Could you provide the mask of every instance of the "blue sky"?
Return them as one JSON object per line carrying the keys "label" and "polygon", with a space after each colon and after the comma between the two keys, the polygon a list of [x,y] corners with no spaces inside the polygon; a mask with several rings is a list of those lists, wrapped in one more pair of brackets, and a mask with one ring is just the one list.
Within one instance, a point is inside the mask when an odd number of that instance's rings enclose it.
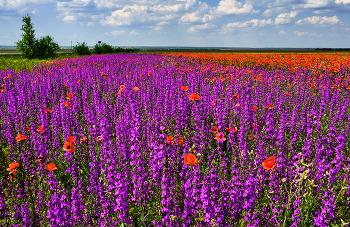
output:
{"label": "blue sky", "polygon": [[58,0],[0,0],[0,45],[12,45],[21,38],[22,17],[27,14],[31,16],[37,38],[47,35],[51,35],[60,46],[70,46],[72,41],[74,46],[77,42],[85,42],[92,47],[98,40],[114,46],[186,46],[209,47],[254,47],[258,48],[269,47],[312,48],[319,47],[350,48],[350,0],[209,0],[203,1],[189,0]]}

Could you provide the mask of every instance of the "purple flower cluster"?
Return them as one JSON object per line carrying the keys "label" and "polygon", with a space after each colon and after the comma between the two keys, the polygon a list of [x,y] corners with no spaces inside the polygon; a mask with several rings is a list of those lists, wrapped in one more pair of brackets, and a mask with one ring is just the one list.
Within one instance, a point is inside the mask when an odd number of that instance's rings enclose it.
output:
{"label": "purple flower cluster", "polygon": [[[312,69],[302,68],[293,72],[288,69],[265,69],[260,66],[239,68],[210,62],[205,69],[196,59],[134,54],[126,55],[94,56],[50,62],[29,70],[0,72],[0,79],[12,74],[11,79],[3,79],[7,91],[0,93],[0,135],[11,149],[8,161],[21,163],[12,182],[8,177],[0,180],[0,223],[7,222],[14,226],[18,224],[61,226],[120,226],[137,222],[143,226],[237,226],[244,222],[249,226],[326,226],[338,224],[340,220],[349,221],[350,193],[349,108],[350,102],[349,89],[335,89],[328,85],[314,90],[305,82],[313,77]],[[270,156],[276,157],[276,168],[269,170],[264,169],[261,164]],[[54,162],[59,170],[49,171],[35,160],[42,155],[46,164]],[[184,165],[184,156],[189,153],[193,154],[201,161],[193,165]],[[69,137],[74,137],[76,141],[73,153],[62,149]],[[315,83],[322,85],[334,80],[329,71],[320,71],[325,75]],[[343,68],[338,72],[339,79],[349,73],[348,68]],[[247,79],[253,75],[261,75],[262,81]],[[18,134],[27,136],[27,140],[15,141]],[[227,79],[219,79],[223,70],[228,75]],[[192,100],[188,97],[194,93],[201,97]],[[276,80],[277,75],[283,75],[284,80]],[[217,127],[218,133],[211,132],[213,126]],[[45,127],[42,133],[36,130],[41,126]],[[67,93],[74,94],[71,98],[67,101]],[[42,109],[51,109],[51,113]]]}

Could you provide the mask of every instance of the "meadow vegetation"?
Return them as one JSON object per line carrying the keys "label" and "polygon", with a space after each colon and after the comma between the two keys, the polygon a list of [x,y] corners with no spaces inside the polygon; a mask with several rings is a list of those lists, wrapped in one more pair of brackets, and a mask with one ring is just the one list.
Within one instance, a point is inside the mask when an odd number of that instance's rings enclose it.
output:
{"label": "meadow vegetation", "polygon": [[37,62],[15,62],[16,56],[4,62],[8,68],[0,70],[0,136],[1,140],[0,161],[0,225],[19,226],[281,226],[350,226],[350,146],[349,142],[350,120],[349,54],[224,54],[214,53],[159,53],[154,54],[128,54],[89,56],[57,59]]}

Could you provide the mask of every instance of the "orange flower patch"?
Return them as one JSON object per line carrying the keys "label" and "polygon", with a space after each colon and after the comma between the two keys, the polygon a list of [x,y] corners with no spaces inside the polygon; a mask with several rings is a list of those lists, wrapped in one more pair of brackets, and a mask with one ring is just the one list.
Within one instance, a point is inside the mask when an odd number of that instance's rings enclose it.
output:
{"label": "orange flower patch", "polygon": [[51,163],[47,164],[45,168],[49,171],[58,170],[58,169],[55,165],[54,163]]}
{"label": "orange flower patch", "polygon": [[189,98],[194,101],[195,100],[199,100],[200,98],[200,96],[198,94],[194,93],[190,95]]}
{"label": "orange flower patch", "polygon": [[262,163],[263,168],[268,170],[272,169],[276,166],[275,161],[275,157],[273,156],[271,156]]}
{"label": "orange flower patch", "polygon": [[43,133],[44,127],[42,124],[37,130],[39,133]]}
{"label": "orange flower patch", "polygon": [[168,140],[164,142],[168,144],[173,144],[174,143],[173,138],[173,136],[168,136],[167,139]]}
{"label": "orange flower patch", "polygon": [[196,156],[193,154],[186,154],[184,158],[184,164],[186,165],[191,164],[189,165],[194,165],[199,163],[201,162],[196,160]]}
{"label": "orange flower patch", "polygon": [[188,88],[185,86],[181,86],[182,91],[188,91]]}
{"label": "orange flower patch", "polygon": [[136,92],[140,90],[139,89],[138,87],[134,87],[134,89],[132,89]]}
{"label": "orange flower patch", "polygon": [[23,140],[27,140],[28,138],[24,135],[18,134],[18,137],[17,135],[16,139],[18,142]]}

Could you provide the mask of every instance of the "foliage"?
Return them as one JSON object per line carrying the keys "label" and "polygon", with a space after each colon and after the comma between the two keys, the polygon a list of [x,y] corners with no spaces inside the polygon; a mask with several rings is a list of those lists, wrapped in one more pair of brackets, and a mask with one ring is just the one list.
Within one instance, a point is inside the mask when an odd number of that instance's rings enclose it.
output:
{"label": "foliage", "polygon": [[15,44],[17,49],[22,52],[22,53],[25,58],[34,59],[34,58],[43,59],[51,58],[56,56],[56,52],[60,49],[58,44],[54,42],[53,38],[48,35],[39,39],[35,39],[35,32],[33,24],[31,21],[31,17],[27,14],[22,20],[23,24],[21,29],[24,33],[22,35],[22,40],[17,41]]}
{"label": "foliage", "polygon": [[86,43],[85,42],[79,43],[77,41],[77,46],[76,44],[73,48],[73,52],[78,54],[81,55],[90,55],[91,53],[91,52],[88,47]]}

